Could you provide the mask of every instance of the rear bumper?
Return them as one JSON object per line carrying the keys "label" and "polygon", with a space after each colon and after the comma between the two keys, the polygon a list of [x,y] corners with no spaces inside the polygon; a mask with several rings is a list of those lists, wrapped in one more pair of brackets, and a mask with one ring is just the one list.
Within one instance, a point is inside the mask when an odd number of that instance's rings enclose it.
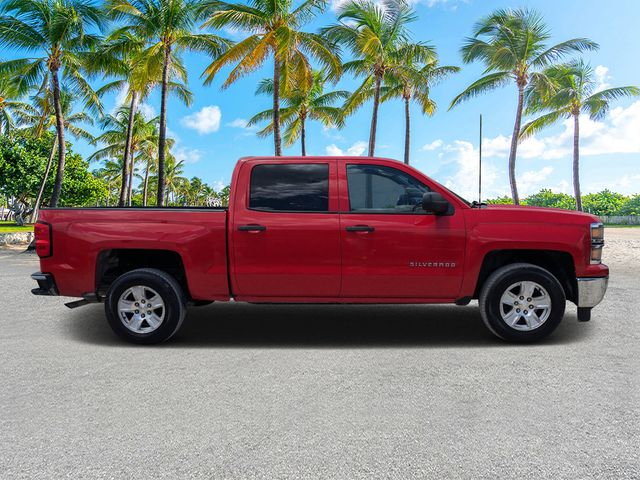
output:
{"label": "rear bumper", "polygon": [[608,277],[594,277],[592,278],[577,278],[578,296],[577,307],[591,308],[594,307],[602,301],[606,291],[608,283]]}
{"label": "rear bumper", "polygon": [[37,295],[42,295],[55,296],[59,295],[54,279],[52,275],[48,273],[36,272],[31,275],[30,277],[38,283],[38,287],[31,290],[32,294]]}

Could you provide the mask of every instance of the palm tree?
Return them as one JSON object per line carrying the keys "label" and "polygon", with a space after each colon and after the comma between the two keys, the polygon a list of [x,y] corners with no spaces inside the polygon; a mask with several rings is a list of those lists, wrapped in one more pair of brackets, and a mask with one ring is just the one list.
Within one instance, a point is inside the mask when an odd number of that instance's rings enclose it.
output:
{"label": "palm tree", "polygon": [[416,19],[415,12],[403,1],[384,0],[381,5],[369,0],[352,0],[340,8],[338,12],[339,23],[326,27],[322,31],[329,39],[345,46],[350,50],[355,59],[343,65],[344,70],[364,79],[362,83],[344,104],[344,116],[350,115],[373,95],[373,108],[369,137],[368,156],[374,156],[378,116],[382,84],[385,76],[394,68],[398,51],[401,45],[406,45],[405,53],[411,56],[415,62],[429,62],[436,58],[435,52],[431,46],[423,43],[409,44],[409,35],[408,24]]}
{"label": "palm tree", "polygon": [[175,200],[176,195],[180,193],[185,184],[188,180],[182,176],[183,172],[184,162],[183,160],[178,161],[170,152],[167,152],[166,187],[167,185],[166,194],[166,201],[169,202],[170,195]]}
{"label": "palm tree", "polygon": [[411,54],[417,50],[411,45],[403,45],[393,54],[394,60],[394,65],[387,73],[384,84],[381,89],[381,102],[393,99],[401,99],[404,103],[405,127],[404,163],[408,165],[410,157],[410,102],[414,100],[419,106],[423,114],[431,116],[435,113],[437,106],[430,96],[430,88],[448,75],[458,72],[461,68],[454,66],[439,66],[436,59],[423,63],[419,62]]}
{"label": "palm tree", "polygon": [[[127,140],[123,153],[123,168],[128,169],[131,158],[131,148],[133,123],[139,104],[145,100],[157,85],[161,83],[162,75],[162,50],[152,47],[147,48],[145,40],[135,36],[128,30],[118,29],[109,35],[107,39],[92,56],[92,65],[96,73],[101,73],[107,76],[113,76],[117,78],[103,86],[96,92],[101,96],[108,92],[121,91],[126,90],[127,94],[125,100],[129,105],[129,123],[127,127]],[[178,62],[172,62],[169,74],[168,89],[176,94],[186,105],[190,105],[192,101],[192,95],[185,85],[187,78],[186,69]],[[118,206],[125,206],[127,193],[126,181],[120,186],[120,195]],[[123,171],[122,179],[130,178],[128,171]]]}
{"label": "palm tree", "polygon": [[[0,68],[0,135],[7,133],[15,127],[15,118],[34,113],[33,107],[29,104],[20,100],[28,91],[25,84],[19,81],[19,77],[16,77],[16,72],[11,69],[7,71],[2,71],[5,69]],[[0,61],[0,67],[3,65]]]}
{"label": "palm tree", "polygon": [[283,91],[286,95],[291,89],[291,82],[311,84],[310,56],[317,60],[332,79],[336,81],[341,72],[341,66],[336,47],[321,35],[300,31],[301,25],[325,9],[328,0],[306,0],[294,9],[292,0],[249,0],[248,3],[229,3],[221,1],[210,1],[211,16],[205,24],[216,28],[231,27],[250,33],[246,38],[233,46],[225,53],[214,60],[205,71],[205,83],[209,85],[222,67],[231,64],[236,64],[221,87],[226,88],[238,79],[251,73],[260,68],[269,56],[273,56],[273,101],[272,110],[275,156],[282,155],[280,124],[280,95]]}
{"label": "palm tree", "polygon": [[[52,91],[47,87],[42,94],[35,96],[32,101],[34,105],[19,114],[20,122],[34,137],[39,137],[46,131],[56,128],[57,123]],[[92,115],[84,111],[74,111],[74,94],[64,84],[60,90],[60,103],[62,115],[64,119],[64,129],[77,139],[82,139],[91,144],[95,144],[95,137],[84,128],[83,124],[91,126],[95,123]],[[58,144],[58,137],[54,136],[50,152],[31,216],[32,224],[36,220]]]}
{"label": "palm tree", "polygon": [[160,119],[158,145],[158,177],[157,206],[164,206],[165,194],[166,122],[167,97],[170,89],[169,84],[172,71],[183,70],[180,54],[185,51],[202,51],[215,58],[221,55],[228,47],[228,41],[218,36],[207,33],[194,33],[198,23],[204,19],[203,0],[110,0],[110,12],[116,19],[124,21],[126,25],[121,28],[121,32],[129,32],[135,37],[144,41],[150,54],[160,52],[162,57]]}
{"label": "palm tree", "polygon": [[[142,139],[140,143],[140,147],[139,159],[145,163],[145,173],[143,179],[143,206],[147,206],[148,202],[148,196],[150,175],[153,173],[157,173],[157,148],[159,133],[157,122],[150,131],[146,131],[146,135]],[[167,141],[167,148],[172,148],[175,142],[174,139],[168,138]]]}
{"label": "palm tree", "polygon": [[[135,168],[136,156],[140,150],[144,149],[146,156],[150,147],[150,143],[154,141],[157,146],[158,130],[158,118],[147,120],[141,112],[135,113],[133,122],[130,121],[130,112],[129,107],[122,107],[113,115],[107,115],[102,122],[103,132],[96,140],[107,145],[92,154],[88,160],[98,160],[122,156],[124,162],[123,152],[128,148],[131,152],[128,167],[123,166],[121,181],[125,186],[125,197],[122,205],[118,202],[119,206],[125,205],[132,206],[132,187]],[[173,147],[174,140],[167,139],[166,144],[167,148]],[[131,131],[128,130],[131,123]]]}
{"label": "palm tree", "polygon": [[470,63],[478,60],[484,63],[486,75],[470,85],[451,102],[450,109],[465,100],[514,81],[518,91],[517,107],[509,157],[509,177],[513,201],[519,205],[519,199],[515,175],[515,163],[524,102],[524,90],[531,79],[544,83],[543,73],[539,70],[569,53],[598,49],[598,44],[586,38],[574,38],[549,47],[545,43],[551,37],[542,17],[534,11],[525,9],[500,9],[483,18],[475,25],[472,37],[467,38],[461,49],[464,63]]}
{"label": "palm tree", "polygon": [[546,127],[553,124],[562,119],[573,119],[574,130],[573,139],[573,175],[574,191],[577,210],[582,211],[579,171],[579,119],[581,113],[588,114],[592,120],[598,120],[603,118],[609,110],[611,101],[624,97],[640,95],[640,88],[633,86],[617,87],[596,91],[597,84],[593,69],[583,61],[579,60],[563,64],[549,66],[543,71],[545,82],[532,81],[525,92],[526,113],[531,114],[545,112],[543,115],[525,125],[521,130],[520,137],[525,138]]}
{"label": "palm tree", "polygon": [[[306,156],[306,119],[321,121],[326,126],[343,126],[342,109],[331,105],[338,100],[347,98],[351,93],[344,91],[334,91],[325,93],[324,88],[326,80],[322,72],[312,71],[312,84],[309,86],[305,83],[294,89],[288,94],[281,92],[285,105],[281,108],[280,115],[281,122],[286,126],[284,134],[285,146],[291,146],[299,137],[301,141],[301,156]],[[268,109],[257,114],[249,120],[248,125],[253,125],[259,122],[267,120],[272,120],[264,129],[258,132],[258,136],[267,136],[273,132],[273,109]],[[256,94],[273,94],[273,81],[265,78],[257,87]]]}
{"label": "palm tree", "polygon": [[94,29],[102,30],[105,26],[105,15],[102,9],[91,0],[5,0],[0,8],[0,46],[42,53],[37,58],[30,58],[20,74],[26,83],[42,82],[45,86],[50,81],[56,121],[58,152],[58,162],[55,183],[50,203],[54,208],[59,201],[64,174],[66,149],[65,140],[65,121],[61,101],[61,76],[74,94],[83,98],[86,108],[101,111],[99,99],[82,74],[83,61],[81,53],[97,46],[100,36],[88,32]]}
{"label": "palm tree", "polygon": [[106,160],[103,165],[103,167],[98,169],[93,172],[96,177],[101,179],[107,184],[108,196],[106,200],[107,206],[110,204],[111,196],[113,191],[117,203],[119,187],[121,183],[122,171],[122,157],[115,160]]}

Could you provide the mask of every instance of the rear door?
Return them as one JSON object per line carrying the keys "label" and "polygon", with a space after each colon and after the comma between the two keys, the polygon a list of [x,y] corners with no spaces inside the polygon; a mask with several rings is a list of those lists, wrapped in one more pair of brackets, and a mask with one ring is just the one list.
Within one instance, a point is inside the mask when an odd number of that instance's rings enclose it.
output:
{"label": "rear door", "polygon": [[414,170],[401,164],[392,167],[386,161],[366,160],[351,160],[341,164],[339,172],[341,197],[341,232],[343,252],[343,275],[341,296],[348,298],[405,299],[454,299],[458,294],[462,282],[465,238],[463,213],[453,205],[449,214],[437,216],[421,209],[422,193],[431,190],[426,178],[419,178]]}
{"label": "rear door", "polygon": [[288,159],[285,163],[281,160],[259,160],[247,162],[240,171],[237,183],[243,191],[236,192],[231,227],[231,276],[233,292],[240,299],[249,297],[301,299],[305,297],[338,297],[340,288],[340,241],[336,165],[334,160],[318,160]]}

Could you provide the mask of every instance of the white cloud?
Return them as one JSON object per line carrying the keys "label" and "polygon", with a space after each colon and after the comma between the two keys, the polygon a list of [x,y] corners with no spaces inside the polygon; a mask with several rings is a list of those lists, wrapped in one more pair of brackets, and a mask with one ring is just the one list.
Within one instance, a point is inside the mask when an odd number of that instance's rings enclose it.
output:
{"label": "white cloud", "polygon": [[258,126],[254,125],[249,126],[247,120],[242,118],[237,118],[232,121],[225,124],[225,126],[229,127],[242,129],[253,132],[258,130]]}
{"label": "white cloud", "polygon": [[[454,11],[456,10],[459,3],[468,3],[468,0],[406,0],[411,5],[422,4],[429,8],[438,7],[443,7],[448,9]],[[339,10],[343,5],[347,3],[352,0],[331,0],[331,9],[335,11]],[[382,8],[384,8],[384,4],[382,0],[372,0]]]}
{"label": "white cloud", "polygon": [[439,139],[438,139],[428,144],[426,144],[422,147],[421,148],[422,151],[432,151],[442,147],[443,143],[443,141]]}
{"label": "white cloud", "polygon": [[[618,107],[611,110],[608,117],[601,121],[593,121],[586,115],[580,115],[580,156],[623,153],[640,153],[640,142],[637,137],[640,130],[640,101],[636,101],[627,107]],[[573,131],[574,127],[572,119],[567,119],[562,123],[563,129],[559,134],[543,136],[532,136],[521,142],[518,147],[518,158],[530,159],[534,158],[548,160],[563,158],[571,155],[573,150]],[[510,138],[499,134],[496,138],[483,138],[483,156],[501,158],[508,157],[510,146]]]}
{"label": "white cloud", "polygon": [[532,170],[517,174],[517,182],[519,193],[524,196],[537,192],[541,189],[549,186],[547,181],[549,177],[553,172],[554,168],[550,166],[545,166],[538,170]]}
{"label": "white cloud", "polygon": [[128,92],[128,84],[125,84],[118,92],[116,95],[115,99],[115,103],[113,108],[111,113],[115,113],[116,110],[125,104],[127,98]]}
{"label": "white cloud", "polygon": [[430,8],[436,7],[440,6],[448,8],[452,10],[456,10],[459,3],[468,3],[468,0],[409,0],[409,3],[420,3],[425,5]]}
{"label": "white cloud", "polygon": [[609,74],[609,68],[601,65],[595,66],[594,72],[598,83],[596,87],[596,91],[600,91],[609,88],[610,84],[607,82],[612,78]]}
{"label": "white cloud", "polygon": [[152,105],[142,102],[144,103],[139,104],[138,109],[142,114],[147,121],[150,120],[158,115],[155,109]]}
{"label": "white cloud", "polygon": [[583,192],[598,192],[607,189],[625,194],[638,194],[638,185],[640,185],[640,174],[626,174],[614,180],[608,179],[600,181],[583,182],[582,189]]}
{"label": "white cloud", "polygon": [[[468,141],[457,140],[449,144],[441,142],[441,146],[434,149],[437,154],[440,164],[445,168],[435,174],[446,187],[468,199],[477,199],[478,193],[478,157],[479,153],[477,148]],[[495,164],[483,160],[482,169],[482,195],[483,199],[510,194],[509,186],[506,182],[506,167],[499,169]],[[545,166],[537,170],[531,170],[517,174],[518,189],[522,197],[538,191],[542,188],[550,188],[548,181],[555,169],[550,166]],[[553,187],[554,191],[566,191],[570,185],[566,182],[561,183]]]}
{"label": "white cloud", "polygon": [[238,118],[226,124],[226,126],[237,128],[241,128],[243,129],[247,127],[247,120],[240,118]]}
{"label": "white cloud", "polygon": [[326,137],[335,142],[341,142],[345,140],[345,138],[339,133],[338,129],[334,126],[329,126],[323,125],[321,131],[322,135]]}
{"label": "white cloud", "polygon": [[181,124],[186,127],[197,131],[201,134],[209,134],[218,131],[221,121],[221,111],[219,107],[214,105],[204,107],[199,111],[184,117],[181,120]]}
{"label": "white cloud", "polygon": [[357,141],[345,151],[341,149],[334,144],[329,145],[326,147],[326,151],[327,155],[334,156],[359,156],[363,154],[366,150],[368,145],[367,142],[361,141]]}
{"label": "white cloud", "polygon": [[200,150],[186,147],[177,147],[179,148],[174,148],[173,153],[177,161],[184,161],[185,164],[192,164],[196,163],[201,160],[202,156],[202,152]]}
{"label": "white cloud", "polygon": [[[580,157],[603,155],[640,153],[640,142],[637,137],[640,130],[640,100],[628,106],[612,109],[608,117],[601,121],[594,121],[585,116],[580,117],[581,146]],[[468,198],[476,198],[478,175],[478,150],[470,142],[457,140],[448,144],[439,139],[422,147],[420,151],[428,151],[437,156],[439,168],[434,175],[448,187]],[[506,170],[511,138],[501,135],[491,138],[483,138],[483,166],[482,177],[483,199],[510,194]],[[563,129],[555,135],[531,137],[518,146],[518,160],[550,160],[561,159],[571,162],[573,147],[573,121],[569,119],[562,123]],[[518,162],[517,181],[520,194],[523,198],[544,188],[571,194],[572,186],[569,179],[557,177],[555,166],[538,164],[532,169],[521,171],[523,163]],[[633,172],[621,176],[613,181],[609,178],[596,182],[588,182],[583,185],[583,192],[599,191],[606,188],[624,192],[636,192],[640,179],[640,175]],[[419,160],[417,163],[430,167],[436,162]]]}
{"label": "white cloud", "polygon": [[[128,84],[124,84],[122,88],[118,92],[116,95],[114,105],[110,112],[113,116],[117,111],[118,109],[125,105],[127,100],[128,90]],[[155,109],[152,105],[143,102],[138,105],[137,109],[144,117],[148,121],[157,116]]]}
{"label": "white cloud", "polygon": [[221,178],[210,183],[211,186],[215,191],[220,192],[223,188],[229,184],[230,183],[226,182]]}
{"label": "white cloud", "polygon": [[[453,174],[446,176],[443,180],[444,185],[463,196],[470,199],[477,198],[478,186],[478,150],[468,141],[457,140],[450,144],[445,144],[441,140],[439,145],[434,150],[439,150],[438,157],[443,164],[453,164],[455,170]],[[486,191],[493,186],[497,177],[497,169],[492,164],[484,163],[482,169],[483,191]]]}

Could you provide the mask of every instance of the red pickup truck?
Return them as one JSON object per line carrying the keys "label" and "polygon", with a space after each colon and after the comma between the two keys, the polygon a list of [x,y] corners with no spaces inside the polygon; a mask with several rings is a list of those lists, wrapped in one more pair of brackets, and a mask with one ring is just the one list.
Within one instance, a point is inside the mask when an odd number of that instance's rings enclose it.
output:
{"label": "red pickup truck", "polygon": [[394,160],[362,157],[251,157],[241,159],[234,170],[228,208],[71,208],[43,209],[35,228],[36,248],[42,271],[32,275],[39,285],[32,292],[38,295],[59,295],[83,298],[67,305],[73,308],[91,302],[104,302],[109,325],[124,339],[143,344],[165,341],[178,331],[188,306],[228,300],[267,303],[451,303],[464,305],[478,298],[482,320],[495,335],[509,341],[526,342],[538,340],[551,333],[563,318],[567,299],[578,305],[578,320],[589,320],[591,310],[605,295],[609,271],[601,262],[604,228],[594,215],[544,208],[487,205],[467,202],[417,170]]}

